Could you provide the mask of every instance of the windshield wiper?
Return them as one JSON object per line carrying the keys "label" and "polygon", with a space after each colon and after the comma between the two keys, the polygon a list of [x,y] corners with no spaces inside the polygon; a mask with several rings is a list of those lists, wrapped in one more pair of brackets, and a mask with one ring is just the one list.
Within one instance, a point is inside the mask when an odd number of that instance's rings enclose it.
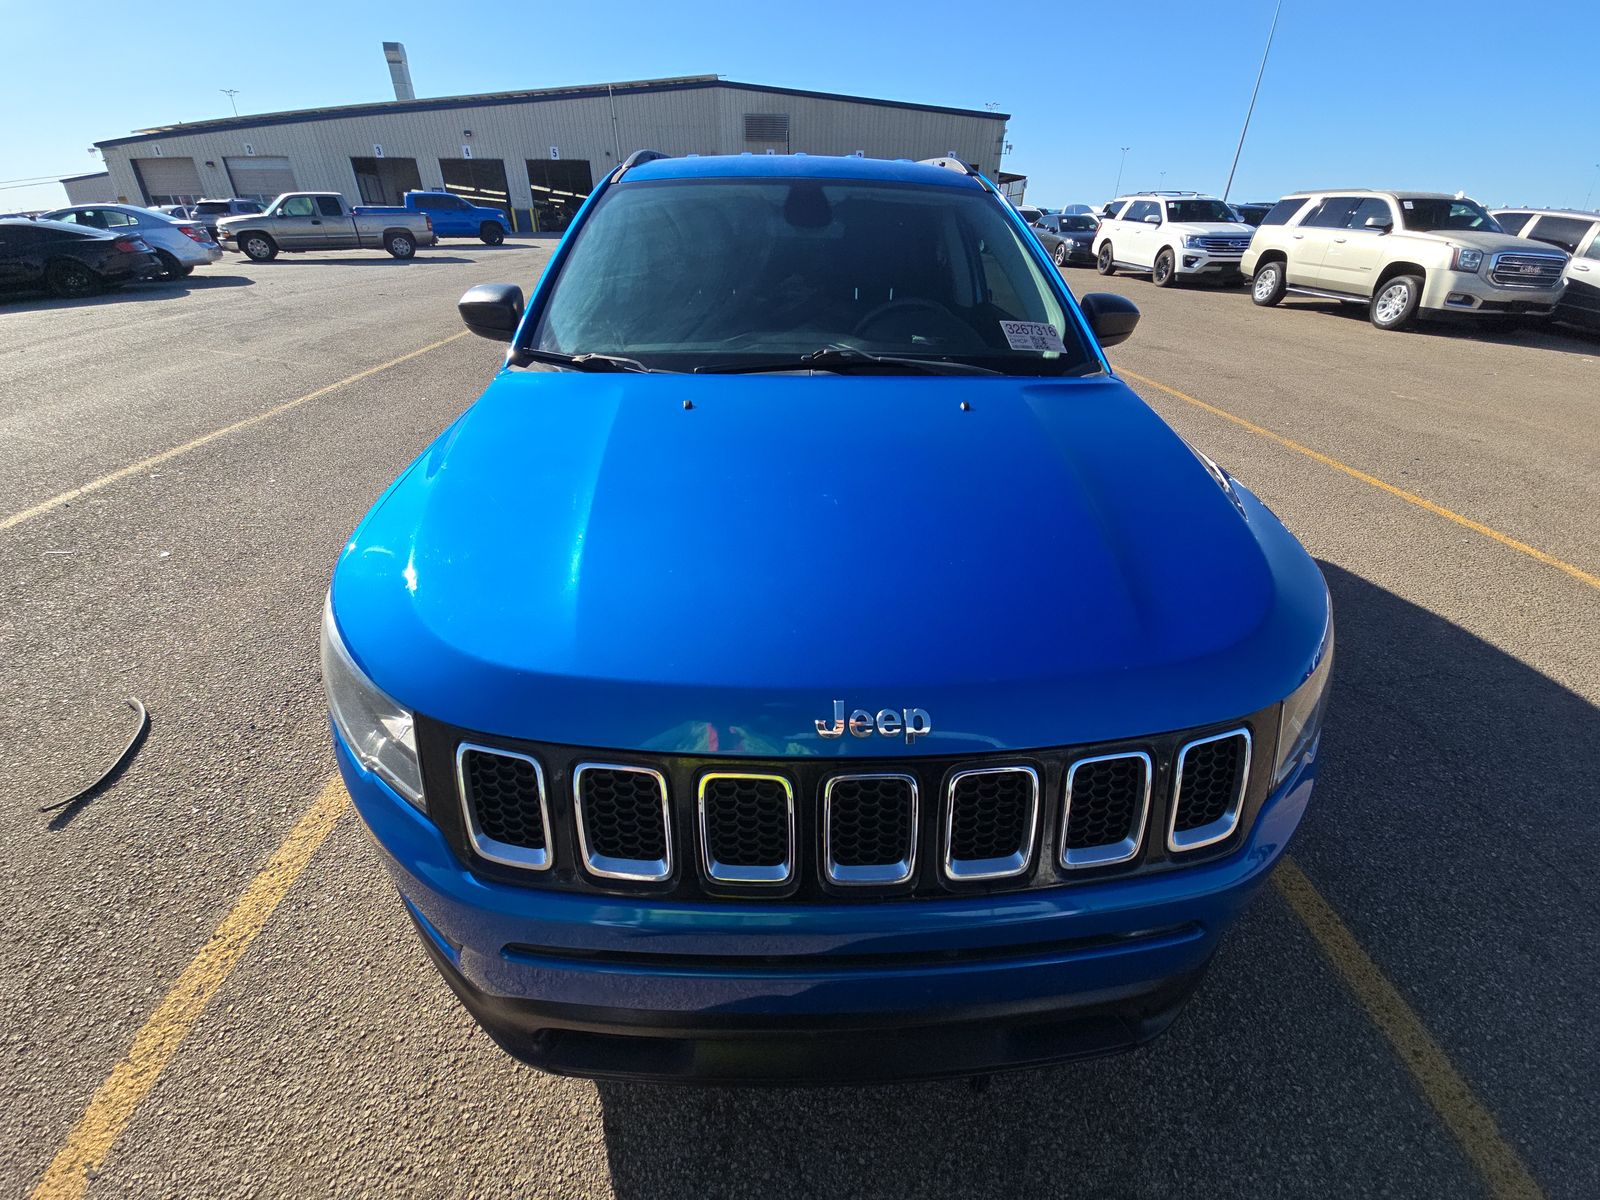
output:
{"label": "windshield wiper", "polygon": [[856,367],[874,368],[889,367],[904,369],[923,374],[970,374],[999,375],[1004,373],[990,368],[963,363],[877,355],[847,347],[826,347],[807,354],[787,358],[705,365],[694,368],[694,373],[715,373],[722,374],[757,373],[817,369],[837,372]]}
{"label": "windshield wiper", "polygon": [[635,359],[595,353],[572,354],[537,349],[521,348],[514,352],[514,358],[520,364],[539,362],[569,367],[574,370],[592,372],[639,372],[648,373],[653,370]]}

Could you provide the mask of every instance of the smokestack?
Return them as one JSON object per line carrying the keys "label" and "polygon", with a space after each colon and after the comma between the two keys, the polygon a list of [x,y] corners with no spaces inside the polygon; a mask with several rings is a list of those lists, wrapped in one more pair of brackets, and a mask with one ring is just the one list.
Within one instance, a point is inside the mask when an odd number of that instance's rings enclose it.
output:
{"label": "smokestack", "polygon": [[383,46],[386,59],[388,63],[397,100],[414,100],[415,96],[410,76],[406,53],[403,44],[396,42],[384,42]]}

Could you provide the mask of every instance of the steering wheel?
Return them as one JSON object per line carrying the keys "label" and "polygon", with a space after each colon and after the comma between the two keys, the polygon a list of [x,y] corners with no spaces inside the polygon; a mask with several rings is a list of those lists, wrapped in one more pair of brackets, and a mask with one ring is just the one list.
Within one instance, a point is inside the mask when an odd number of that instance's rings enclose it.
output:
{"label": "steering wheel", "polygon": [[887,301],[875,307],[863,316],[852,329],[852,336],[863,336],[864,331],[877,321],[894,312],[919,310],[931,312],[947,320],[955,320],[954,315],[943,305],[935,301],[922,298],[902,298]]}

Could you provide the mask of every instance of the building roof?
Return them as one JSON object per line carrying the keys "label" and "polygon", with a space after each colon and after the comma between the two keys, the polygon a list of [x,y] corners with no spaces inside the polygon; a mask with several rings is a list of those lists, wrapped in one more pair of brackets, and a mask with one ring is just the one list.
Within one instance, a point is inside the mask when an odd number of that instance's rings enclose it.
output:
{"label": "building roof", "polygon": [[651,80],[614,82],[541,89],[347,105],[231,117],[153,127],[96,143],[100,148],[154,141],[164,136],[233,131],[335,119],[566,100],[719,88],[726,88],[766,94],[788,95],[1003,121],[1010,120],[1010,114],[737,82],[709,74]]}
{"label": "building roof", "polygon": [[64,183],[100,178],[109,178],[109,172],[104,170],[103,170],[61,177],[59,182]]}

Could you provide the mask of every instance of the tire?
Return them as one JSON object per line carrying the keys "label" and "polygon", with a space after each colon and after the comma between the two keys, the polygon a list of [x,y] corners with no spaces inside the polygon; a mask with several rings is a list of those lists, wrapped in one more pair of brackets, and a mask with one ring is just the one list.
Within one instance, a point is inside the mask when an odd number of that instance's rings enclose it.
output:
{"label": "tire", "polygon": [[1402,329],[1412,321],[1419,306],[1424,281],[1419,277],[1410,275],[1396,275],[1382,282],[1373,298],[1369,313],[1372,324],[1380,330],[1391,331]]}
{"label": "tire", "polygon": [[155,252],[163,268],[162,278],[168,281],[175,281],[188,277],[193,271],[193,266],[183,264],[167,251],[157,249]]}
{"label": "tire", "polygon": [[1158,252],[1152,267],[1152,281],[1157,287],[1166,288],[1173,286],[1176,281],[1176,271],[1175,258],[1172,251],[1168,248],[1164,248]]}
{"label": "tire", "polygon": [[1251,285],[1253,302],[1259,306],[1268,307],[1278,305],[1284,297],[1286,290],[1285,264],[1276,260],[1272,260],[1258,267]]}
{"label": "tire", "polygon": [[1116,270],[1111,242],[1107,241],[1102,243],[1096,259],[1096,271],[1103,276],[1111,276],[1115,274]]}
{"label": "tire", "polygon": [[1058,268],[1066,268],[1068,255],[1065,242],[1056,244],[1053,254],[1053,261]]}
{"label": "tire", "polygon": [[497,222],[485,222],[481,225],[479,236],[484,243],[490,245],[498,245],[504,242],[504,230]]}
{"label": "tire", "polygon": [[242,236],[239,243],[240,248],[247,258],[257,262],[268,262],[276,258],[279,252],[278,246],[268,234],[252,232]]}
{"label": "tire", "polygon": [[95,292],[99,286],[99,279],[92,269],[74,259],[58,259],[49,265],[46,272],[46,285],[52,293],[62,298],[82,298]]}
{"label": "tire", "polygon": [[385,235],[383,243],[385,250],[397,259],[409,259],[413,257],[416,249],[414,240],[410,234],[403,232],[395,231]]}

